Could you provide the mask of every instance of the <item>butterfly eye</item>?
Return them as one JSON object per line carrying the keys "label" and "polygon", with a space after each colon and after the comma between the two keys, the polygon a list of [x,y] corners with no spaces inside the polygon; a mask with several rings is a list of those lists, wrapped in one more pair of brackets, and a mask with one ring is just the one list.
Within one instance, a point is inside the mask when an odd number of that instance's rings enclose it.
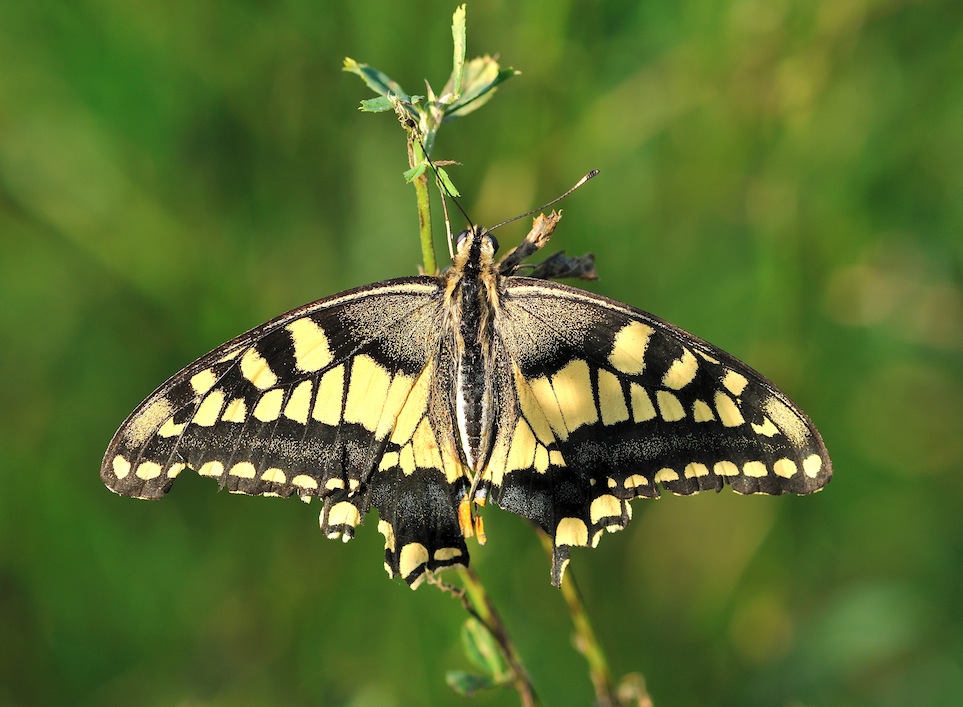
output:
{"label": "butterfly eye", "polygon": [[456,249],[460,250],[463,244],[471,231],[463,230],[457,235],[456,240]]}
{"label": "butterfly eye", "polygon": [[494,236],[489,234],[488,237],[491,242],[493,253],[497,252],[500,246],[498,240]]}

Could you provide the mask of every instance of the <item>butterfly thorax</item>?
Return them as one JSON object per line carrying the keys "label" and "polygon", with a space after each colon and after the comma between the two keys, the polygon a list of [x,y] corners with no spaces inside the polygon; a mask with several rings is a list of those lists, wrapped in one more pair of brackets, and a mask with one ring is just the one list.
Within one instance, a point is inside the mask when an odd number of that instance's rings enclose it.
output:
{"label": "butterfly thorax", "polygon": [[458,248],[453,265],[446,273],[446,289],[451,317],[449,324],[454,341],[455,373],[455,417],[457,421],[461,451],[469,468],[476,474],[483,469],[491,453],[493,429],[493,358],[491,350],[492,335],[491,324],[498,301],[498,275],[494,266],[494,256],[497,245],[494,239],[478,227],[461,233],[458,238]]}

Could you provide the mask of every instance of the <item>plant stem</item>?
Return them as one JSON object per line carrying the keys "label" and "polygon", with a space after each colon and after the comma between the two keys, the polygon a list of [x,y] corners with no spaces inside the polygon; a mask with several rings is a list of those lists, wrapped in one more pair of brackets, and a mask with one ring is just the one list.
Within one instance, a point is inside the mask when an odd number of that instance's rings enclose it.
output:
{"label": "plant stem", "polygon": [[[596,704],[600,707],[617,707],[620,703],[615,689],[607,659],[593,629],[570,568],[564,575],[561,585],[561,592],[570,614],[576,634],[574,643],[577,649],[585,656],[596,695]],[[542,531],[539,535],[551,559],[554,553],[551,538]]]}
{"label": "plant stem", "polygon": [[[437,274],[438,270],[433,244],[430,198],[428,184],[428,174],[426,170],[412,181],[415,190],[419,221],[419,228],[423,267],[426,274],[433,275]],[[413,130],[408,137],[408,147],[409,167],[413,168],[422,162],[418,154],[421,150]]]}
{"label": "plant stem", "polygon": [[470,568],[464,568],[458,571],[465,589],[459,589],[434,578],[429,578],[429,582],[459,599],[468,613],[483,625],[495,640],[514,678],[513,686],[519,694],[523,707],[540,707],[540,703],[530,678],[508,632],[507,628],[478,575]]}

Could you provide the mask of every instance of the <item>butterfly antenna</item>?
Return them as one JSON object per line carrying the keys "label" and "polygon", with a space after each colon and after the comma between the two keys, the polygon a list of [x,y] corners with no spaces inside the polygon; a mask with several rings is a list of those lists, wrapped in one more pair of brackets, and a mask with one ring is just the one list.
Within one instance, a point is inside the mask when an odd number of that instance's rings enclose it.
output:
{"label": "butterfly antenna", "polygon": [[443,211],[446,230],[446,238],[450,257],[453,261],[455,256],[453,246],[453,239],[451,230],[450,221],[447,205],[447,201],[445,197],[445,191],[442,191],[442,202],[441,202]]}
{"label": "butterfly antenna", "polygon": [[588,181],[599,174],[599,169],[594,169],[585,175],[573,186],[557,197],[539,207],[527,212],[504,221],[486,230],[489,232],[493,231],[503,226],[541,211],[565,198]]}

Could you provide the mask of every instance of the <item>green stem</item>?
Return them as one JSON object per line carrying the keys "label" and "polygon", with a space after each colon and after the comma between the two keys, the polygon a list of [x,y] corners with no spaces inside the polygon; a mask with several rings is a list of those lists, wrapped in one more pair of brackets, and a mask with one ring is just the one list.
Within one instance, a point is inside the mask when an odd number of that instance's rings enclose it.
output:
{"label": "green stem", "polygon": [[462,570],[461,575],[471,603],[478,615],[477,618],[483,622],[502,649],[505,658],[516,678],[516,687],[522,698],[522,703],[527,707],[539,704],[533,685],[502,620],[478,575],[470,567]]}
{"label": "green stem", "polygon": [[[564,576],[561,585],[561,592],[571,617],[576,633],[575,646],[585,656],[596,695],[596,704],[600,707],[617,707],[620,703],[615,689],[607,659],[593,629],[572,573],[570,569]],[[545,533],[539,534],[550,558],[555,554],[551,538]]]}
{"label": "green stem", "polygon": [[481,623],[494,639],[514,678],[513,685],[520,697],[523,707],[540,707],[541,705],[526,669],[508,633],[507,628],[478,575],[470,568],[464,568],[458,571],[465,589],[461,590],[432,577],[428,581],[459,599],[466,610],[471,616]]}
{"label": "green stem", "polygon": [[[412,181],[415,190],[419,221],[419,227],[423,266],[426,274],[433,275],[437,274],[438,268],[433,245],[431,211],[429,189],[428,173],[426,170]],[[409,167],[414,167],[422,161],[419,157],[421,150],[413,132],[408,137],[408,145]]]}

